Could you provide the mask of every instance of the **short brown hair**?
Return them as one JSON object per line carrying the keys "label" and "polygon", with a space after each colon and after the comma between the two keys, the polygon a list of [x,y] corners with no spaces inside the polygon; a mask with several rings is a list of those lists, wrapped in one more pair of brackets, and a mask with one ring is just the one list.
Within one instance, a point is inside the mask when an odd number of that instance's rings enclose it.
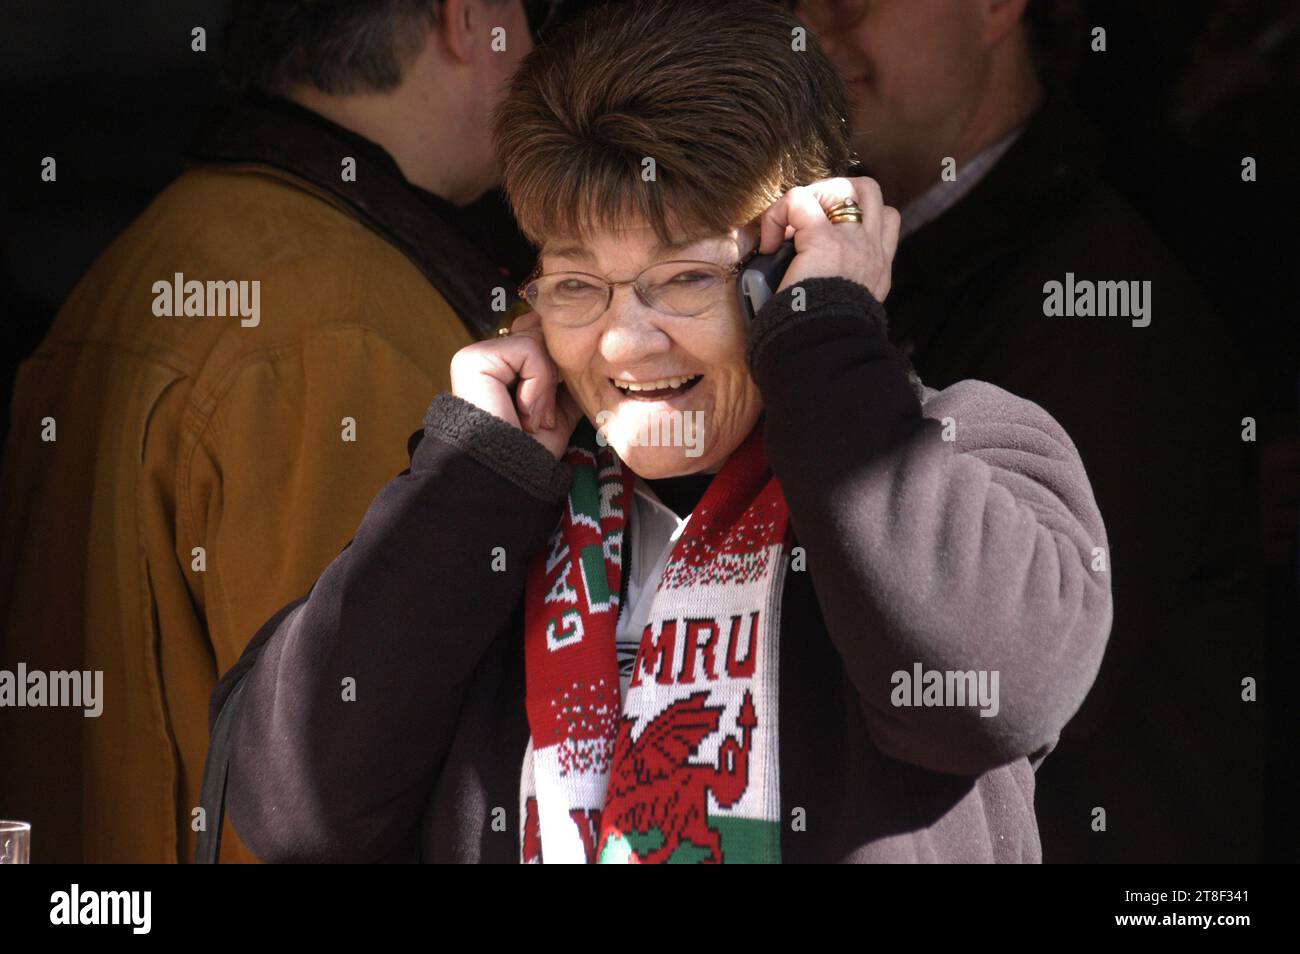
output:
{"label": "short brown hair", "polygon": [[[749,222],[790,187],[847,172],[853,161],[847,130],[843,89],[835,71],[812,37],[778,5],[752,0],[637,0],[598,7],[557,33],[525,58],[496,116],[495,141],[507,194],[524,234],[539,247],[547,235],[586,236],[597,224],[613,227],[638,219],[648,222],[662,241],[671,241],[675,227],[692,235],[720,233]],[[643,181],[643,159],[654,159],[654,181]]]}

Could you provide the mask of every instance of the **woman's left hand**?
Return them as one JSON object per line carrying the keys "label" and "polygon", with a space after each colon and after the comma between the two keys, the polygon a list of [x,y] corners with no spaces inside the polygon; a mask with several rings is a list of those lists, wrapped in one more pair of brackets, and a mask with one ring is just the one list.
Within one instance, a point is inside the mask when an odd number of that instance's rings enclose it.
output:
{"label": "woman's left hand", "polygon": [[[773,204],[760,218],[761,233],[759,251],[765,254],[775,251],[785,239],[793,238],[797,254],[792,260],[778,291],[814,277],[843,277],[864,285],[878,301],[883,301],[890,290],[892,263],[899,239],[900,216],[897,210],[884,204],[878,183],[867,177],[832,178],[793,188]],[[861,209],[863,222],[832,223],[826,216],[826,210],[847,199],[855,201]]]}

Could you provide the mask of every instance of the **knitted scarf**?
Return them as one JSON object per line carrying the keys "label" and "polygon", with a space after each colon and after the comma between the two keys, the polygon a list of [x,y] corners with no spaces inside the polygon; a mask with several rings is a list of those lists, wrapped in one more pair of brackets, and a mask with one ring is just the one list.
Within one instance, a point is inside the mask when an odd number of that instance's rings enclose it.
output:
{"label": "knitted scarf", "polygon": [[757,427],[714,478],[676,543],[652,600],[626,701],[621,699],[615,640],[633,476],[609,447],[597,447],[593,430],[583,426],[563,457],[575,474],[567,504],[548,545],[529,567],[525,598],[526,706],[531,735],[521,775],[521,862],[533,863],[779,862],[778,651],[780,604],[789,519],[781,488],[769,469]]}

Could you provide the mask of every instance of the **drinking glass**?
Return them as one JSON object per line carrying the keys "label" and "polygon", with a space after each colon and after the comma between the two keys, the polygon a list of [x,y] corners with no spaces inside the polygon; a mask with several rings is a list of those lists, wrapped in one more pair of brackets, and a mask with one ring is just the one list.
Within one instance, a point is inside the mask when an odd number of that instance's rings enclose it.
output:
{"label": "drinking glass", "polygon": [[26,864],[30,862],[30,845],[31,827],[30,823],[18,821],[6,821],[0,820],[0,864]]}

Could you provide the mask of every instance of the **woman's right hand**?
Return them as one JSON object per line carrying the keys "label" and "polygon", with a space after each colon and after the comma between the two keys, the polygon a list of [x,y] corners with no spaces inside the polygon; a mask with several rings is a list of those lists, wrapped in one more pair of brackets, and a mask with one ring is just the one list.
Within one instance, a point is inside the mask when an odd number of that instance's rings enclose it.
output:
{"label": "woman's right hand", "polygon": [[[884,301],[891,287],[893,261],[899,241],[901,218],[897,210],[884,204],[880,187],[876,181],[867,177],[844,178],[840,177],[816,181],[807,186],[791,188],[761,215],[760,253],[772,253],[787,238],[793,238],[797,252],[780,283],[780,290],[815,277],[844,277],[863,285],[880,302]],[[831,223],[825,211],[844,200],[854,200],[861,209],[862,222]]]}
{"label": "woman's right hand", "polygon": [[474,343],[458,351],[453,357],[450,365],[452,393],[531,435],[560,460],[583,413],[561,382],[558,369],[546,349],[539,318],[535,313],[527,313],[513,321],[510,335]]}

